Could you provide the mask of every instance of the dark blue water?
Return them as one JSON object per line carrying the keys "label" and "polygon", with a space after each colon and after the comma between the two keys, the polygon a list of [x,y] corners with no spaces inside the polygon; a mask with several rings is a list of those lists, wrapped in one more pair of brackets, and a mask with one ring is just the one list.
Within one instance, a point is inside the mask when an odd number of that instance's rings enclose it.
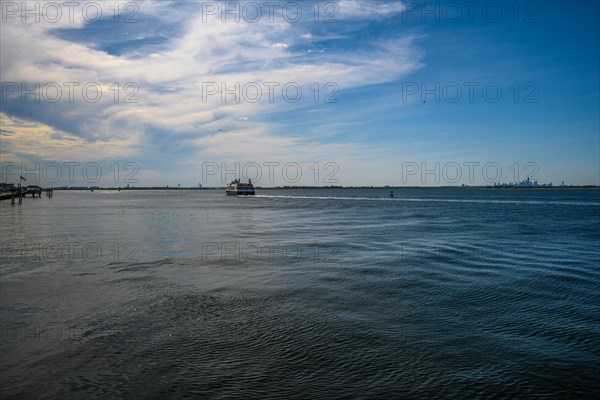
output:
{"label": "dark blue water", "polygon": [[600,190],[403,189],[390,199],[388,190],[314,190],[263,190],[255,197],[226,197],[222,191],[189,191],[55,192],[53,198],[25,199],[22,205],[0,204],[2,255],[0,290],[2,398],[158,398],[179,397],[224,398],[600,398]]}

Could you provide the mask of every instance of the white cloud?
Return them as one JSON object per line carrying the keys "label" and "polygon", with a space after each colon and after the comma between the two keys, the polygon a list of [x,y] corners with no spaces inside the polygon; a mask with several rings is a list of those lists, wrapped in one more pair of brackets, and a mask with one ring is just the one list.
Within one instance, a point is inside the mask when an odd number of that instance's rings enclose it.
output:
{"label": "white cloud", "polygon": [[[54,115],[68,115],[67,125],[72,126],[72,132],[62,132],[74,140],[82,140],[81,145],[90,146],[94,143],[108,143],[122,152],[136,153],[136,147],[152,146],[148,132],[158,132],[175,140],[182,135],[196,134],[198,139],[186,142],[203,155],[242,156],[231,152],[231,141],[243,144],[243,154],[256,158],[299,154],[298,149],[303,149],[303,154],[320,157],[315,145],[308,146],[289,136],[267,120],[251,117],[276,113],[302,106],[311,101],[310,86],[317,82],[322,85],[332,81],[342,90],[373,84],[392,81],[419,68],[421,55],[414,43],[416,37],[409,35],[362,43],[344,50],[299,49],[296,45],[310,40],[321,32],[310,33],[317,26],[306,23],[295,24],[277,19],[272,22],[265,18],[258,22],[222,23],[218,15],[203,20],[199,12],[191,13],[171,3],[145,2],[139,4],[138,20],[150,16],[170,24],[186,15],[182,34],[149,53],[114,55],[85,43],[68,41],[53,34],[56,28],[78,29],[87,26],[79,13],[72,23],[65,18],[57,23],[22,23],[19,17],[11,17],[1,28],[2,57],[0,61],[3,82],[24,82],[31,86],[35,82],[99,82],[103,88],[103,99],[97,103],[88,103],[79,98],[73,103],[41,104]],[[276,90],[276,98],[271,102],[265,92],[260,102],[222,102],[219,94],[204,97],[207,82],[232,88],[255,82],[265,90],[265,82],[297,83],[305,89],[303,100],[296,105],[283,101],[280,89]],[[343,1],[339,3],[340,18],[368,18],[388,16],[401,12],[404,6],[400,3],[385,3]],[[113,101],[111,86],[116,82],[122,86],[128,82],[135,82],[140,88],[134,97],[140,101],[131,105]],[[65,142],[57,142],[52,151],[56,159],[62,150],[64,159],[72,159],[74,154],[66,150]],[[343,155],[353,145],[328,146],[331,154]],[[100,148],[85,152],[86,157],[109,156],[110,151]],[[41,121],[47,136],[54,128]],[[121,90],[121,97],[129,92]],[[21,135],[18,140],[28,140]]]}
{"label": "white cloud", "polygon": [[398,1],[390,1],[392,2],[377,1],[346,0],[337,1],[340,18],[347,19],[375,19],[392,16],[404,12],[406,9],[404,2]]}
{"label": "white cloud", "polygon": [[127,137],[114,138],[108,137],[101,140],[90,141],[44,124],[10,116],[4,113],[0,113],[0,126],[2,126],[2,147],[1,162],[20,162],[33,159],[53,160],[58,159],[73,161],[85,161],[90,160],[90,155],[94,156],[96,160],[105,159],[137,156],[137,143],[138,139],[136,131],[131,131]]}

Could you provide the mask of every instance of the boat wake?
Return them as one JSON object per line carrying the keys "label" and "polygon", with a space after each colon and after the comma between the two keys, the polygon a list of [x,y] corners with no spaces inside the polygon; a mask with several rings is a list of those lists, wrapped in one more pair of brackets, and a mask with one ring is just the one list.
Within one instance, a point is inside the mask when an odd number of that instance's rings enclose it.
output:
{"label": "boat wake", "polygon": [[290,199],[317,200],[333,200],[356,201],[374,201],[425,202],[436,202],[459,203],[480,203],[503,204],[520,204],[543,205],[563,205],[586,206],[600,206],[600,202],[578,201],[564,201],[542,200],[509,200],[487,199],[455,199],[433,198],[411,198],[389,197],[360,197],[338,196],[308,196],[286,195],[256,195],[255,198]]}

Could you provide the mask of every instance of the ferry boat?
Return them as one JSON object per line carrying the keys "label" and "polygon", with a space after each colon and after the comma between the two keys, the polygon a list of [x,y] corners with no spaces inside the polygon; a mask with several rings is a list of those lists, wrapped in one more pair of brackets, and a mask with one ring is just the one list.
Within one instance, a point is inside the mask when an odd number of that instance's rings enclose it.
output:
{"label": "ferry boat", "polygon": [[250,180],[246,183],[242,183],[238,178],[229,184],[225,190],[227,195],[255,195],[255,190],[253,185]]}

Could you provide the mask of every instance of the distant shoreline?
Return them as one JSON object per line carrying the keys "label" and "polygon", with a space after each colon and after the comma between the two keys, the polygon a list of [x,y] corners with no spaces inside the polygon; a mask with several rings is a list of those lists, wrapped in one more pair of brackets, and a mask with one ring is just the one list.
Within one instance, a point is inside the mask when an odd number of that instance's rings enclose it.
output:
{"label": "distant shoreline", "polygon": [[[600,189],[599,185],[571,185],[569,186],[469,186],[292,186],[270,187],[264,187],[256,186],[255,188],[261,190],[288,190],[309,189],[313,190],[342,189],[362,189],[391,190],[420,189],[464,189],[468,190],[479,189],[506,190],[521,190],[526,189],[545,190],[568,189]],[[217,190],[224,190],[226,187],[187,188],[169,187],[132,187],[128,188],[108,187],[94,187],[93,191],[141,191],[145,190],[162,191],[188,191]],[[91,191],[93,188],[85,187],[54,187],[53,189],[59,191]]]}

